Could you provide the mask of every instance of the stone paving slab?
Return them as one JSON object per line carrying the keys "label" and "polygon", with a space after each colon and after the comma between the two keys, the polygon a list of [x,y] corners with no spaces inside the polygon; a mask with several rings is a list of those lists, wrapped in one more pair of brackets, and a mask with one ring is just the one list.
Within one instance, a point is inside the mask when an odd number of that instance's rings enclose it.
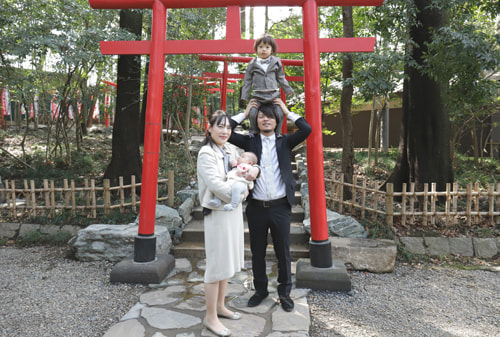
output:
{"label": "stone paving slab", "polygon": [[[168,277],[160,284],[150,284],[150,290],[142,294],[139,300],[119,322],[111,327],[103,337],[211,337],[215,335],[203,326],[202,322],[206,310],[202,275],[205,267],[204,260],[194,261],[183,258],[175,260],[176,267]],[[232,331],[232,336],[245,337],[309,337],[310,316],[307,300],[308,289],[298,289],[293,287],[291,296],[295,303],[295,309],[291,312],[285,312],[278,303],[278,297],[276,289],[276,263],[268,261],[267,268],[270,283],[269,290],[270,294],[261,305],[251,308],[247,307],[247,301],[253,293],[251,279],[250,262],[246,261],[246,268],[230,279],[227,292],[227,306],[233,310],[242,312],[242,319],[235,321],[222,318],[223,323]],[[292,268],[294,273],[296,267],[294,262]]]}

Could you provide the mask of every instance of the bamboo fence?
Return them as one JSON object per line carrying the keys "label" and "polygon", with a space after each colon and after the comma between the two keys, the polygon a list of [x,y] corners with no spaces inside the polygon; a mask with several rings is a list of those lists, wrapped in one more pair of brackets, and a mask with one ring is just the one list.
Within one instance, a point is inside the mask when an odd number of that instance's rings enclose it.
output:
{"label": "bamboo fence", "polygon": [[[464,188],[460,188],[457,183],[446,185],[446,191],[437,191],[435,183],[423,185],[423,191],[417,191],[414,182],[409,185],[403,184],[401,192],[394,192],[393,184],[388,183],[385,191],[381,190],[378,182],[368,184],[366,180],[354,175],[352,184],[344,182],[344,174],[338,174],[329,179],[325,179],[327,186],[327,203],[330,209],[343,213],[358,214],[361,219],[375,218],[379,216],[385,217],[386,226],[390,227],[398,220],[402,225],[419,223],[423,225],[440,223],[446,226],[455,225],[462,223],[468,226],[487,223],[491,225],[500,223],[500,183],[490,184],[486,191],[480,188],[479,183],[469,184]],[[344,189],[350,189],[352,198],[348,200],[344,200]]]}
{"label": "bamboo fence", "polygon": [[[69,212],[73,215],[81,214],[95,219],[100,209],[106,215],[110,214],[113,209],[119,209],[123,214],[127,209],[137,214],[137,209],[140,205],[140,199],[138,195],[138,189],[143,185],[136,182],[136,177],[131,175],[131,182],[128,186],[123,184],[123,177],[119,177],[119,186],[110,186],[109,179],[103,179],[103,186],[96,186],[96,179],[83,179],[83,186],[76,187],[75,180],[64,179],[61,187],[57,187],[54,180],[43,179],[43,187],[36,188],[34,180],[23,180],[23,187],[18,187],[15,180],[4,180],[4,188],[0,188],[0,198],[5,200],[0,206],[0,214],[5,213],[12,219],[28,216],[46,216],[53,217],[64,212]],[[174,206],[174,171],[169,171],[167,179],[158,179],[157,188],[157,202],[167,201],[168,206]]]}
{"label": "bamboo fence", "polygon": [[[436,191],[436,183],[424,184],[423,191],[416,191],[415,184],[403,184],[402,192],[395,192],[392,184],[386,184],[386,191],[380,190],[379,182],[369,183],[363,178],[353,177],[353,183],[346,183],[342,174],[337,174],[330,179],[325,179],[327,190],[326,202],[329,208],[340,213],[356,214],[362,219],[384,217],[387,226],[392,226],[396,220],[405,225],[419,222],[424,225],[441,222],[448,226],[463,223],[467,225],[485,223],[493,224],[500,223],[500,183],[490,184],[487,190],[482,190],[478,184],[468,184],[464,189],[455,184],[446,184],[446,191]],[[24,180],[23,188],[17,187],[15,181],[4,181],[5,187],[0,189],[0,193],[6,200],[0,207],[0,212],[7,212],[10,218],[29,216],[44,215],[52,217],[61,212],[65,211],[75,215],[79,212],[92,218],[97,218],[97,210],[102,209],[105,215],[118,207],[121,213],[129,209],[136,214],[140,202],[137,191],[141,184],[135,182],[135,176],[131,176],[131,185],[124,185],[122,176],[118,186],[110,186],[109,180],[105,179],[102,187],[96,186],[94,179],[85,179],[82,187],[76,187],[74,180],[63,180],[63,187],[55,187],[55,181],[43,180],[43,188],[36,188],[34,181]],[[168,179],[159,179],[157,191],[164,191],[167,187],[167,193],[157,193],[157,202],[166,201],[169,206],[173,206],[174,196],[174,174],[171,170],[168,174]],[[344,189],[350,189],[353,197],[349,200],[344,200]]]}

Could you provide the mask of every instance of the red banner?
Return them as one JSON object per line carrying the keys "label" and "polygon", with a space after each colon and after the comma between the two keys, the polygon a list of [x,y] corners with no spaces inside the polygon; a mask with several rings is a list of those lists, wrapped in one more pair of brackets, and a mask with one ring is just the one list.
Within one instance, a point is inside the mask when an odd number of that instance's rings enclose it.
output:
{"label": "red banner", "polygon": [[4,116],[6,115],[10,115],[9,98],[9,93],[7,89],[8,88],[3,88],[2,94],[1,97],[1,102],[2,112]]}

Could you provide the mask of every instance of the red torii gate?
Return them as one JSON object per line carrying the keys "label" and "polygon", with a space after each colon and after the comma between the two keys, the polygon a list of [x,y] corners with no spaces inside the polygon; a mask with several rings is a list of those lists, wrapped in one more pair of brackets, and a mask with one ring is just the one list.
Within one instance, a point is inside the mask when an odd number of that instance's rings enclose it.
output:
{"label": "red torii gate", "polygon": [[[195,54],[204,53],[211,54],[254,53],[253,47],[254,41],[241,39],[241,31],[239,7],[250,6],[298,6],[303,8],[303,39],[276,39],[281,53],[304,53],[305,101],[306,118],[313,129],[307,141],[309,196],[311,206],[311,234],[310,257],[312,267],[327,268],[332,267],[331,248],[328,236],[324,179],[321,109],[320,74],[319,52],[373,52],[375,38],[319,38],[318,19],[318,6],[377,6],[382,4],[384,0],[89,0],[90,5],[97,9],[130,9],[153,8],[152,41],[114,41],[100,42],[102,54],[126,54],[131,55],[150,54],[150,61],[143,163],[142,194],[139,221],[139,234],[136,238],[134,258],[135,262],[151,262],[155,260],[155,243],[154,230],[159,151],[165,60],[165,54]],[[227,6],[226,38],[222,40],[165,40],[167,8],[211,8]]]}

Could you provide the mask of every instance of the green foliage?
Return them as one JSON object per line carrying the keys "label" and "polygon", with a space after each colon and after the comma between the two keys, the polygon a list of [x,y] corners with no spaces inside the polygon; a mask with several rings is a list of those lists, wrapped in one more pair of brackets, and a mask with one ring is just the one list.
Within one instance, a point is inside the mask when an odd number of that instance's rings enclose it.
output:
{"label": "green foliage", "polygon": [[17,240],[17,244],[21,246],[25,246],[42,245],[46,244],[56,246],[61,246],[65,245],[72,236],[70,233],[61,231],[55,234],[44,234],[37,230],[33,230],[26,233]]}
{"label": "green foliage", "polygon": [[[481,188],[487,188],[489,184],[494,184],[500,182],[500,160],[493,158],[484,158],[481,164],[475,164],[473,158],[459,154],[457,158],[456,164],[454,168],[455,174],[455,180],[461,187],[465,187],[469,183],[480,183]],[[371,179],[375,179],[381,181],[386,181],[396,162],[398,154],[398,149],[392,148],[387,152],[378,152],[378,165],[368,165],[368,152],[363,150],[354,152],[354,163],[365,176]],[[324,151],[324,158],[325,162],[333,162],[342,160],[342,151]]]}
{"label": "green foliage", "polygon": [[61,212],[53,216],[39,215],[30,217],[28,222],[44,225],[57,225],[55,226],[70,225],[77,226],[84,228],[97,222],[104,224],[125,224],[134,222],[138,214],[135,214],[129,211],[122,212],[118,209],[112,209],[109,214],[106,215],[102,209],[97,211],[97,220],[89,217],[85,214],[81,214],[73,215],[68,212]]}
{"label": "green foliage", "polygon": [[385,225],[385,220],[381,217],[377,221],[361,219],[359,221],[362,226],[368,231],[368,238],[375,239],[387,239],[394,240],[395,237],[393,231]]}
{"label": "green foliage", "polygon": [[[29,178],[39,183],[44,179],[54,179],[58,180],[65,179],[93,178],[100,177],[106,166],[110,155],[108,149],[112,141],[108,137],[95,135],[96,143],[89,142],[82,151],[77,151],[73,144],[73,160],[70,164],[59,158],[53,161],[46,161],[45,157],[44,148],[37,143],[31,143],[27,146],[29,151],[24,160],[31,166],[37,168],[34,170],[25,166],[16,161],[5,162],[0,168],[0,178],[12,180]],[[42,137],[44,131],[38,131],[33,133],[32,137]]]}
{"label": "green foliage", "polygon": [[455,180],[459,185],[464,187],[469,183],[473,184],[479,181],[481,188],[487,188],[489,184],[500,182],[500,160],[493,158],[484,158],[480,163],[475,163],[474,159],[458,153],[454,169],[455,175]]}
{"label": "green foliage", "polygon": [[449,84],[449,94],[447,103],[452,119],[456,122],[463,121],[465,116],[472,113],[482,113],[486,111],[479,108],[495,101],[497,85],[488,77],[497,70],[500,64],[500,48],[498,48],[500,38],[496,31],[495,20],[488,16],[483,7],[468,1],[454,0],[451,5],[448,1],[443,4],[443,10],[447,10],[452,18],[447,25],[434,32],[432,41],[428,44],[428,52],[425,56],[426,63],[423,71],[438,80]]}

